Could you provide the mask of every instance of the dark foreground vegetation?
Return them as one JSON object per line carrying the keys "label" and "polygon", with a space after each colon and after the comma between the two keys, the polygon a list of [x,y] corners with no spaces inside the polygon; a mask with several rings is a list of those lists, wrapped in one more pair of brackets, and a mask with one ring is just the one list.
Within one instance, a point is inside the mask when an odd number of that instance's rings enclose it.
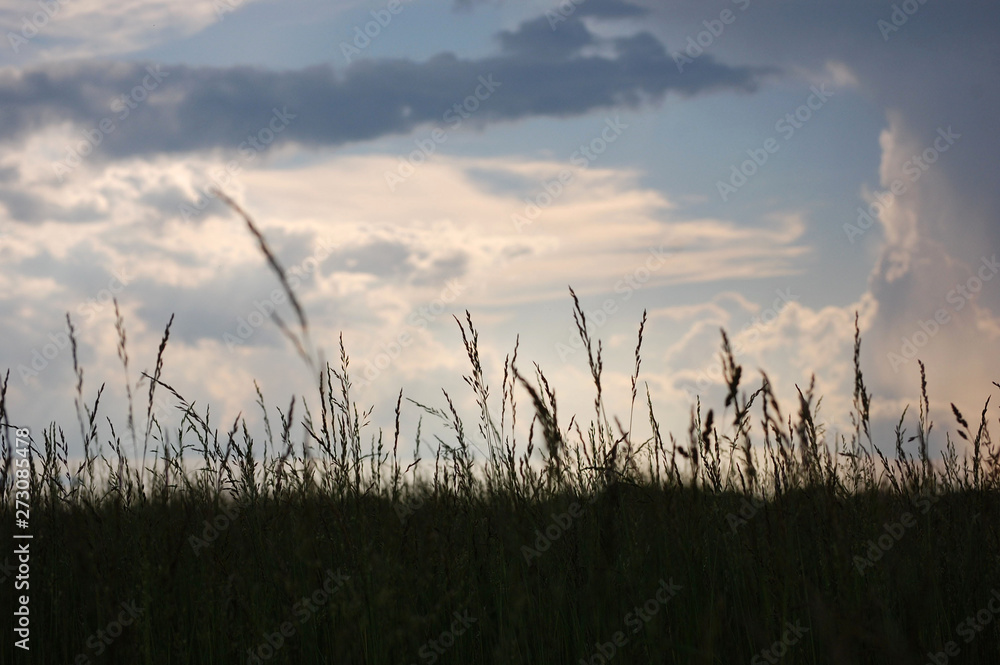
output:
{"label": "dark foreground vegetation", "polygon": [[[2,663],[503,663],[561,664],[642,663],[997,663],[1000,657],[1000,451],[988,434],[989,402],[972,425],[953,407],[958,442],[946,433],[943,459],[930,459],[927,388],[922,385],[918,432],[897,431],[896,441],[872,441],[869,422],[871,400],[860,370],[860,336],[855,337],[854,430],[835,437],[818,423],[813,391],[801,392],[792,414],[780,411],[766,376],[749,388],[723,333],[723,365],[730,392],[719,417],[697,404],[684,440],[661,434],[650,399],[640,391],[640,331],[631,397],[654,435],[641,441],[603,411],[601,346],[592,343],[582,308],[574,298],[578,328],[588,354],[596,395],[590,426],[560,420],[554,391],[538,368],[525,377],[515,352],[505,363],[501,394],[489,395],[471,318],[459,323],[471,369],[465,380],[478,397],[478,441],[486,441],[487,459],[474,459],[465,424],[448,396],[444,410],[398,399],[395,432],[367,432],[367,413],[352,401],[347,355],[317,371],[318,396],[273,410],[259,398],[267,435],[255,441],[242,419],[221,430],[161,378],[169,324],[145,395],[130,394],[129,420],[99,439],[100,393],[85,402],[80,368],[76,394],[85,462],[70,463],[68,435],[56,425],[22,438],[0,390],[4,464],[0,508],[4,530],[0,604],[4,609]],[[401,462],[400,412],[416,408],[447,437],[416,433],[417,462]],[[168,391],[182,416],[181,426],[168,433],[152,415],[153,391]],[[30,593],[30,652],[16,647],[19,598]],[[30,542],[30,590],[17,592],[18,553]],[[17,498],[30,503],[28,527],[18,524]],[[128,372],[124,325],[119,316],[120,355]],[[515,437],[519,418],[531,427],[529,437]],[[516,392],[529,397],[531,409],[517,408]],[[137,465],[127,452],[133,443],[143,456]]]}

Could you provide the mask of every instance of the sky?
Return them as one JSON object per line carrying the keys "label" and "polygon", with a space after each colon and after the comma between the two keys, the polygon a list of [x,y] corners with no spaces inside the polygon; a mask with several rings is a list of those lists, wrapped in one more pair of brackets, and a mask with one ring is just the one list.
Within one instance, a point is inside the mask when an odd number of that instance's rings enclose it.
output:
{"label": "sky", "polygon": [[[88,405],[106,383],[101,409],[121,427],[127,381],[143,405],[164,329],[173,315],[161,377],[225,429],[240,414],[259,426],[255,381],[272,409],[303,393],[316,409],[313,375],[269,316],[296,319],[246,224],[211,192],[214,187],[233,197],[258,223],[308,317],[312,342],[332,361],[342,334],[358,403],[374,406],[371,423],[391,430],[397,393],[434,408],[446,408],[445,389],[473,431],[477,416],[458,319],[472,316],[493,401],[499,399],[504,359],[518,343],[519,371],[530,378],[536,362],[557,393],[561,423],[590,420],[594,390],[573,320],[572,286],[602,347],[608,415],[628,416],[638,323],[646,313],[639,386],[649,390],[661,426],[683,438],[695,397],[722,417],[721,328],[728,332],[751,391],[765,370],[787,413],[797,411],[796,394],[814,380],[829,429],[850,430],[855,316],[863,335],[861,361],[884,450],[905,406],[907,433],[915,434],[920,360],[926,367],[936,451],[955,427],[952,402],[974,423],[1000,377],[1000,198],[996,178],[1000,6],[986,1],[647,0],[216,0],[182,4],[151,0],[6,0],[0,8],[0,244],[0,368],[9,370],[7,405],[13,423],[39,430],[54,421],[68,432],[78,432],[66,314],[74,327]],[[118,301],[127,336],[128,374],[118,356],[113,297]],[[411,445],[420,408],[404,401],[404,445]],[[156,412],[167,423],[175,409],[165,395]]]}

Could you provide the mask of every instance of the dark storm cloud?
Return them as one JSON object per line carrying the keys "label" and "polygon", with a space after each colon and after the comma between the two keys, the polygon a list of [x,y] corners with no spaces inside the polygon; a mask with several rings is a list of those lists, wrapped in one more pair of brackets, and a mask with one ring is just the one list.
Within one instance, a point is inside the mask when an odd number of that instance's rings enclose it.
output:
{"label": "dark storm cloud", "polygon": [[213,149],[237,150],[251,136],[295,141],[309,145],[337,145],[408,132],[421,123],[441,123],[447,111],[478,92],[481,101],[470,122],[482,124],[539,116],[568,117],[618,105],[632,105],[659,98],[671,91],[689,95],[715,89],[754,90],[770,69],[725,66],[705,56],[680,75],[662,43],[647,33],[612,41],[613,56],[582,55],[581,49],[598,41],[580,19],[577,12],[552,31],[544,18],[525,22],[517,30],[500,33],[501,54],[472,61],[445,52],[421,63],[406,59],[360,60],[341,72],[327,65],[283,72],[247,67],[218,68],[93,62],[49,65],[22,72],[9,70],[0,73],[0,140],[15,141],[47,126],[70,121],[100,144],[90,159]]}
{"label": "dark storm cloud", "polygon": [[[880,172],[880,194],[893,182],[906,183],[908,190],[892,198],[893,208],[878,218],[884,234],[868,285],[877,307],[867,330],[863,330],[870,361],[865,377],[876,394],[907,396],[917,369],[914,357],[898,361],[907,343],[926,362],[931,380],[955,390],[987,390],[998,369],[995,328],[1000,307],[1000,282],[982,280],[976,271],[990,275],[994,254],[1000,251],[1000,195],[996,186],[996,166],[1000,145],[995,113],[1000,104],[1000,89],[994,84],[1000,74],[1000,6],[994,0],[898,0],[894,2],[795,0],[752,0],[710,44],[705,52],[738,54],[749,60],[820,72],[829,62],[845,65],[861,94],[886,112],[886,131],[882,137],[882,162],[871,165]],[[702,21],[718,19],[719,13],[699,0],[638,0],[652,10],[644,23],[673,38],[672,48],[684,48],[681,42],[707,28]],[[954,295],[974,278],[981,281],[976,301]],[[954,137],[954,146],[941,155],[933,144],[943,136]],[[858,213],[853,213],[843,223],[854,223]],[[858,174],[859,186],[871,173]],[[923,335],[924,345],[912,343]]]}
{"label": "dark storm cloud", "polygon": [[566,21],[566,25],[554,31],[548,19],[542,17],[523,23],[516,31],[503,31],[499,33],[498,38],[505,52],[544,58],[564,58],[595,41],[594,37],[580,20]]}
{"label": "dark storm cloud", "polygon": [[[996,122],[996,110],[1000,104],[1000,89],[994,84],[1000,74],[1000,5],[990,0],[970,0],[880,3],[852,0],[834,4],[811,1],[782,0],[751,5],[720,38],[720,47],[731,44],[751,50],[758,61],[819,67],[832,59],[846,64],[858,80],[861,92],[895,116],[896,140],[906,142],[892,154],[905,161],[932,146],[940,131],[962,135],[953,148],[923,173],[924,179],[897,200],[914,216],[917,234],[923,242],[913,249],[915,256],[927,252],[924,265],[937,264],[941,252],[929,249],[941,244],[950,255],[975,266],[985,251],[989,256],[1000,247],[1000,201],[995,184],[997,156],[1000,152],[1000,135]],[[664,23],[679,10],[689,14],[704,10],[695,0],[673,0],[663,7]],[[886,280],[895,258],[884,256],[874,281]],[[984,294],[984,301],[1000,312],[1000,288]],[[937,182],[942,189],[920,193],[931,182]],[[889,248],[892,255],[899,254],[898,248]],[[908,325],[915,318],[910,311]]]}
{"label": "dark storm cloud", "polygon": [[[625,18],[642,16],[650,12],[646,9],[621,0],[553,0],[551,12],[559,12],[561,8],[566,14],[574,13],[580,16],[590,15],[605,18]],[[476,5],[487,4],[502,4],[497,0],[455,0],[455,9],[468,10]]]}

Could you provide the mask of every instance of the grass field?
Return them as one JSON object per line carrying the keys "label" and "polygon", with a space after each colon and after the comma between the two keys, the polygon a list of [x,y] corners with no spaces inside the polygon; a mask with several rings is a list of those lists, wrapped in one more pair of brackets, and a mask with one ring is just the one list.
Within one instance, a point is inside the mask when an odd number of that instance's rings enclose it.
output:
{"label": "grass field", "polygon": [[[459,412],[416,406],[451,435],[428,441],[418,428],[416,462],[404,463],[400,454],[402,394],[395,404],[396,430],[371,433],[365,425],[370,410],[352,401],[348,355],[317,368],[317,395],[273,411],[259,401],[267,435],[255,440],[242,419],[220,429],[161,378],[168,324],[147,395],[129,394],[129,417],[99,441],[100,394],[85,399],[73,341],[80,432],[68,433],[55,424],[27,439],[8,410],[6,381],[0,391],[0,424],[4,425],[1,519],[7,534],[31,533],[32,539],[5,539],[2,590],[4,663],[588,663],[1000,663],[1000,448],[990,439],[989,402],[971,423],[955,408],[942,460],[928,454],[931,431],[926,383],[922,386],[917,433],[898,431],[895,442],[871,440],[870,400],[860,368],[861,334],[855,329],[854,431],[834,440],[816,417],[817,397],[808,389],[790,412],[781,409],[766,378],[749,387],[723,333],[722,359],[729,392],[724,405],[694,407],[688,432],[679,440],[661,430],[640,379],[643,325],[639,331],[631,401],[654,435],[637,441],[604,412],[601,353],[574,294],[576,323],[590,362],[596,397],[589,426],[558,412],[555,391],[538,368],[525,376],[515,352],[505,363],[499,396],[486,386],[471,315],[459,322],[470,367],[466,380],[481,408],[475,425],[488,446],[488,459],[474,459]],[[152,414],[154,391],[168,391],[182,413],[181,427],[168,433]],[[19,595],[29,593],[30,651],[16,648]],[[293,296],[301,327],[299,336],[283,326],[304,358],[310,360],[306,321]],[[30,504],[29,528],[18,526],[18,498]],[[118,318],[120,357],[129,372],[124,322]],[[29,543],[29,574],[19,571],[17,549]],[[85,461],[71,464],[68,452],[81,437]],[[133,440],[144,455],[137,466],[126,451]],[[283,273],[261,236],[257,235],[273,269]],[[518,419],[531,425],[528,438],[517,438]],[[528,395],[531,405],[518,404],[515,393]]]}

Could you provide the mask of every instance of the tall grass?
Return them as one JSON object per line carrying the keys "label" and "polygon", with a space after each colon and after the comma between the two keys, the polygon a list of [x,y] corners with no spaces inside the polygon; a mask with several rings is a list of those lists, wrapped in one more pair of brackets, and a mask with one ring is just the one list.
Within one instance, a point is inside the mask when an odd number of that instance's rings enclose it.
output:
{"label": "tall grass", "polygon": [[[855,319],[853,431],[830,437],[819,417],[814,385],[800,391],[793,411],[783,412],[766,374],[749,386],[724,331],[721,342],[727,396],[720,412],[694,404],[685,438],[662,433],[649,392],[639,395],[645,313],[639,327],[627,422],[609,418],[604,404],[602,344],[592,337],[582,306],[573,292],[574,316],[596,392],[588,425],[559,411],[555,389],[539,366],[524,367],[515,348],[504,360],[500,391],[490,394],[471,314],[456,320],[470,369],[463,379],[477,400],[476,427],[487,448],[478,459],[452,396],[444,391],[444,409],[398,394],[393,433],[371,431],[372,408],[356,404],[342,337],[336,364],[323,361],[309,343],[308,322],[270,248],[248,215],[227,200],[242,215],[294,304],[299,331],[277,322],[316,377],[316,394],[270,409],[257,389],[265,437],[254,439],[243,416],[220,426],[163,379],[172,318],[165,328],[145,400],[144,427],[138,425],[130,386],[124,432],[108,418],[109,438],[98,441],[103,388],[86,397],[69,317],[82,462],[70,462],[67,433],[54,422],[32,440],[29,453],[32,550],[30,577],[32,641],[29,653],[5,640],[0,662],[77,663],[446,663],[695,663],[776,662],[791,663],[921,663],[954,645],[963,662],[997,662],[1000,619],[988,609],[994,590],[1000,599],[1000,451],[988,432],[988,398],[976,427],[952,404],[962,455],[949,432],[941,461],[929,458],[932,425],[923,364],[918,433],[908,437],[900,419],[893,442],[872,438],[871,401],[861,372],[861,335]],[[0,388],[0,424],[4,427],[0,509],[8,533],[15,532],[14,453],[5,379]],[[399,455],[403,408],[421,412],[412,462]],[[167,431],[152,409],[157,390],[169,393],[179,412],[179,426]],[[119,358],[131,387],[126,329],[115,302]],[[3,608],[16,605],[9,558],[4,563]],[[425,441],[424,417],[449,433]],[[635,419],[648,420],[651,437],[635,440]],[[966,626],[969,616],[993,619],[979,631]],[[528,419],[526,438],[518,439],[518,418]],[[531,410],[519,409],[516,394],[528,395]]]}

